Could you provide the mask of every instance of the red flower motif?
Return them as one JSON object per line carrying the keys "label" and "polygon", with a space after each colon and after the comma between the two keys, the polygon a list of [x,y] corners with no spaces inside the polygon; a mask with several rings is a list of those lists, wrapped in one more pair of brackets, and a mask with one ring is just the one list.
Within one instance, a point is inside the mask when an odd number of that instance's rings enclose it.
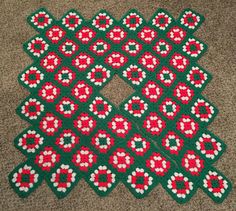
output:
{"label": "red flower motif", "polygon": [[185,38],[186,37],[186,33],[185,30],[184,30],[178,26],[173,26],[175,27],[172,27],[169,31],[167,35],[167,37],[171,40],[176,44],[180,44]]}
{"label": "red flower motif", "polygon": [[62,121],[51,113],[46,113],[46,115],[41,119],[39,127],[41,130],[49,136],[53,136],[58,130],[62,125]]}
{"label": "red flower motif", "polygon": [[139,61],[138,59],[139,64],[143,65],[148,71],[154,72],[156,68],[159,64],[160,63],[158,58],[154,56],[150,53],[149,52],[145,52],[139,59]]}
{"label": "red flower motif", "polygon": [[146,166],[153,172],[157,175],[159,176],[163,176],[167,173],[170,168],[170,161],[169,161],[159,153],[154,152],[149,158],[150,159],[146,160]]}
{"label": "red flower motif", "polygon": [[180,106],[174,101],[170,98],[166,98],[159,107],[159,111],[167,118],[171,120],[173,120],[180,110]]}
{"label": "red flower motif", "polygon": [[141,28],[143,29],[138,33],[139,40],[140,39],[147,43],[151,43],[157,36],[157,32],[154,30],[150,28],[145,26],[146,27]]}
{"label": "red flower motif", "polygon": [[35,163],[44,171],[50,171],[55,165],[57,163],[60,161],[60,154],[56,154],[58,153],[51,147],[45,147],[37,156],[36,154]]}
{"label": "red flower motif", "polygon": [[173,84],[176,79],[176,74],[168,68],[166,67],[162,67],[162,69],[158,72],[156,76],[159,81],[164,85],[168,87],[169,87]]}
{"label": "red flower motif", "polygon": [[89,50],[93,52],[94,53],[99,56],[103,56],[106,52],[110,50],[110,44],[101,39],[98,39],[97,41],[92,44],[89,48]]}
{"label": "red flower motif", "polygon": [[173,92],[173,94],[178,100],[184,104],[188,104],[192,99],[194,95],[194,90],[192,89],[184,83],[178,83]]}
{"label": "red flower motif", "polygon": [[60,95],[60,88],[56,87],[55,85],[50,82],[46,82],[41,88],[38,93],[39,96],[44,100],[50,103],[54,102],[56,98]]}
{"label": "red flower motif", "polygon": [[162,119],[156,114],[158,113],[152,112],[146,117],[146,118],[143,123],[143,127],[146,131],[152,135],[154,135],[158,136],[166,126],[165,120],[164,122]]}
{"label": "red flower motif", "polygon": [[111,120],[112,121],[108,122],[108,128],[110,128],[111,129],[113,133],[115,133],[118,137],[125,138],[127,134],[128,134],[131,129],[132,125],[131,122],[130,122],[125,118],[121,115],[116,114]]}
{"label": "red flower motif", "polygon": [[118,52],[112,52],[112,53],[108,55],[105,59],[106,64],[110,66],[115,69],[118,69],[125,65],[125,64],[128,60],[128,58],[122,54]]}
{"label": "red flower motif", "polygon": [[53,52],[49,52],[45,57],[41,59],[40,63],[41,67],[42,67],[48,72],[54,72],[57,67],[61,64],[61,59],[57,54]]}
{"label": "red flower motif", "polygon": [[184,56],[178,53],[174,53],[169,62],[170,65],[179,72],[184,72],[187,67],[189,64],[189,60]]}
{"label": "red flower motif", "polygon": [[199,176],[201,172],[204,168],[204,160],[199,157],[193,150],[188,150],[184,155],[182,159],[182,165],[185,169],[188,172],[192,175],[195,176]]}
{"label": "red flower motif", "polygon": [[88,147],[82,146],[73,156],[72,161],[74,164],[74,165],[78,167],[80,171],[88,171],[97,161],[97,155],[92,152]]}
{"label": "red flower motif", "polygon": [[193,138],[195,136],[199,129],[199,127],[198,123],[193,120],[190,116],[186,115],[182,115],[181,117],[176,124],[177,130],[179,130],[185,137],[189,138]]}
{"label": "red flower motif", "polygon": [[76,118],[78,119],[74,120],[74,127],[80,132],[84,135],[88,135],[93,131],[96,126],[96,120],[95,120],[90,116],[86,113],[82,113]]}
{"label": "red flower motif", "polygon": [[53,26],[49,29],[46,31],[46,36],[53,44],[57,44],[59,41],[63,39],[63,38],[66,34],[66,32],[60,27],[56,25]]}
{"label": "red flower motif", "polygon": [[86,101],[90,98],[90,94],[91,95],[93,91],[92,87],[83,81],[78,81],[72,89],[71,94],[77,99],[81,102],[88,102]]}
{"label": "red flower motif", "polygon": [[116,26],[106,34],[107,39],[108,38],[115,43],[117,43],[117,44],[121,42],[123,40],[124,40],[127,35],[127,33],[128,32],[124,31],[124,29],[118,26]]}
{"label": "red flower motif", "polygon": [[76,67],[78,70],[79,71],[83,71],[88,70],[86,69],[94,63],[94,58],[89,55],[90,54],[84,53],[78,53],[80,54],[76,56],[72,61],[72,65]]}
{"label": "red flower motif", "polygon": [[109,164],[111,164],[118,172],[122,172],[123,173],[127,171],[134,162],[134,158],[127,152],[122,148],[117,148],[115,152],[109,157]]}
{"label": "red flower motif", "polygon": [[83,26],[75,35],[75,36],[81,43],[86,44],[90,42],[96,35],[96,32],[91,29],[91,28]]}
{"label": "red flower motif", "polygon": [[148,99],[152,102],[157,102],[158,100],[161,96],[163,92],[163,90],[158,84],[153,81],[148,81],[142,89],[142,94]]}

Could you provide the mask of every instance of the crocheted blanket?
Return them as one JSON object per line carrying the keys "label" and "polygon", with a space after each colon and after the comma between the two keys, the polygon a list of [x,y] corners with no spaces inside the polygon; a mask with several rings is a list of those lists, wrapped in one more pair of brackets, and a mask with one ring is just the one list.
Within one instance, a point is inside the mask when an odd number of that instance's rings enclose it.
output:
{"label": "crocheted blanket", "polygon": [[[166,10],[158,9],[148,22],[137,10],[131,10],[118,21],[105,10],[100,11],[90,20],[86,20],[75,10],[68,11],[60,20],[56,20],[45,8],[38,10],[28,17],[28,23],[39,33],[23,45],[25,50],[35,61],[19,75],[19,83],[29,90],[30,94],[17,109],[17,114],[23,119],[29,122],[31,126],[18,135],[14,142],[16,146],[28,159],[15,168],[9,175],[10,184],[20,197],[26,197],[45,180],[57,197],[64,198],[83,177],[98,195],[104,196],[111,192],[120,181],[138,198],[145,197],[158,183],[179,203],[187,202],[199,187],[216,202],[223,202],[231,189],[231,183],[223,174],[211,165],[225,152],[226,145],[206,128],[218,113],[217,108],[200,94],[211,79],[211,75],[196,63],[207,49],[207,45],[193,35],[204,21],[204,17],[191,9],[184,10],[176,21]],[[114,75],[118,76],[134,89],[134,93],[127,97],[118,107],[100,93],[103,87],[111,81]]]}

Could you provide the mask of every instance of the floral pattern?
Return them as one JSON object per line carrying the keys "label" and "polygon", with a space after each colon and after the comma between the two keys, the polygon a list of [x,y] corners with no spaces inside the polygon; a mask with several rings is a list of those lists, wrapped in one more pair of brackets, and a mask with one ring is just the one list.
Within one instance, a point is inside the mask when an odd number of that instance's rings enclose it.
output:
{"label": "floral pattern", "polygon": [[[17,114],[32,125],[15,138],[14,145],[28,158],[8,175],[11,186],[20,197],[26,197],[32,192],[45,180],[57,197],[62,198],[68,195],[80,179],[84,179],[99,196],[107,196],[120,181],[138,198],[145,197],[159,182],[177,203],[185,203],[192,197],[199,187],[216,202],[223,202],[232,188],[230,181],[211,165],[225,152],[226,146],[217,136],[208,131],[207,126],[212,122],[219,110],[200,94],[212,77],[208,72],[198,65],[198,60],[207,49],[206,45],[193,34],[202,23],[205,17],[190,9],[185,9],[177,20],[163,9],[158,9],[148,22],[138,11],[132,9],[119,20],[115,20],[107,11],[101,10],[90,20],[86,20],[75,10],[70,10],[57,21],[47,10],[41,8],[28,17],[28,22],[39,34],[26,41],[23,45],[24,49],[33,60],[33,64],[27,67],[18,77],[20,83],[31,93],[16,109]],[[119,77],[133,88],[133,93],[116,106],[103,95],[103,89],[115,76]],[[113,92],[117,96],[121,94],[118,88]]]}

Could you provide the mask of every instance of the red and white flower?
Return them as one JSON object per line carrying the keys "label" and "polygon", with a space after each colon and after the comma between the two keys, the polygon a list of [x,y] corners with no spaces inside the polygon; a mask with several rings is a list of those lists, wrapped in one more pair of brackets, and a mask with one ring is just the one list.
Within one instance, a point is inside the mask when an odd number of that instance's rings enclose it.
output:
{"label": "red and white flower", "polygon": [[96,65],[95,67],[91,69],[91,71],[87,74],[87,78],[97,86],[101,86],[110,78],[111,74],[110,75],[110,70],[107,69],[101,65]]}
{"label": "red and white flower", "polygon": [[68,86],[72,83],[76,76],[76,75],[72,70],[67,67],[63,67],[55,74],[54,78],[57,82],[64,86]]}
{"label": "red and white flower", "polygon": [[87,147],[83,146],[76,152],[77,153],[73,155],[72,160],[72,161],[76,167],[78,167],[80,171],[88,171],[97,161],[97,155]]}
{"label": "red and white flower", "polygon": [[92,25],[99,30],[104,31],[106,31],[113,23],[113,19],[107,14],[103,12],[104,13],[99,13],[92,22]]}
{"label": "red and white flower", "polygon": [[172,46],[164,40],[162,39],[160,39],[155,45],[154,47],[153,45],[153,50],[159,55],[163,57],[164,57],[168,56],[172,49]]}
{"label": "red and white flower", "polygon": [[139,117],[140,118],[148,108],[148,104],[144,102],[141,98],[137,96],[133,96],[124,106],[124,110],[128,111],[129,113],[135,117]]}
{"label": "red and white flower", "polygon": [[84,53],[78,53],[80,54],[76,56],[72,61],[72,65],[76,67],[79,71],[84,71],[90,66],[94,63],[94,58],[89,55],[90,54]]}
{"label": "red and white flower", "polygon": [[33,56],[39,57],[47,51],[49,46],[46,42],[47,41],[42,40],[44,39],[40,37],[36,37],[36,38],[30,41],[27,45],[27,50],[31,53],[32,53]]}
{"label": "red and white flower", "polygon": [[69,129],[64,129],[66,130],[63,130],[59,137],[56,138],[56,140],[55,144],[65,152],[71,152],[72,149],[78,144],[80,139],[79,136],[76,135],[73,131]]}
{"label": "red and white flower", "polygon": [[129,80],[132,84],[136,85],[140,85],[141,82],[142,84],[142,82],[146,77],[146,73],[140,68],[136,65],[131,65],[124,71],[123,72],[123,76]]}
{"label": "red and white flower", "polygon": [[167,173],[170,168],[170,161],[169,161],[159,153],[155,152],[146,160],[146,166],[153,172],[158,176],[162,176],[162,177]]}
{"label": "red and white flower", "polygon": [[127,183],[129,183],[134,190],[139,194],[143,194],[152,186],[153,182],[153,177],[152,177],[142,168],[137,168],[129,175],[128,175],[127,179]]}
{"label": "red and white flower", "polygon": [[143,156],[150,148],[150,142],[148,141],[143,137],[139,134],[134,134],[133,136],[127,143],[128,148],[129,148],[138,156]]}
{"label": "red and white flower", "polygon": [[59,47],[59,51],[65,56],[67,57],[71,57],[72,55],[78,51],[79,47],[74,41],[67,39],[66,40],[66,41],[62,43]]}
{"label": "red and white flower", "polygon": [[20,80],[26,85],[30,88],[36,88],[41,82],[44,78],[44,74],[39,70],[35,67],[33,67],[35,66],[31,67],[21,74]]}
{"label": "red and white flower", "polygon": [[43,111],[44,113],[44,105],[39,101],[35,98],[29,98],[21,107],[21,114],[23,114],[23,115],[31,120],[35,120],[39,118],[38,117],[42,114]]}
{"label": "red and white flower", "polygon": [[90,51],[91,51],[97,55],[100,56],[104,55],[106,52],[110,50],[110,44],[101,39],[99,39],[95,42],[89,47]]}
{"label": "red and white flower", "polygon": [[205,155],[206,158],[213,160],[217,157],[222,150],[222,146],[221,142],[218,141],[209,134],[203,133],[199,138],[197,142],[196,143],[196,149],[200,151],[201,153],[201,154]]}
{"label": "red and white flower", "polygon": [[143,19],[136,13],[134,12],[132,12],[128,14],[123,20],[123,24],[130,30],[134,31],[143,23]]}
{"label": "red and white flower", "polygon": [[139,43],[135,41],[137,40],[130,39],[122,46],[122,50],[126,52],[131,56],[137,56],[138,54],[142,49],[142,45]]}
{"label": "red and white flower", "polygon": [[194,30],[199,24],[200,20],[200,16],[199,16],[191,11],[189,10],[190,11],[185,11],[185,12],[181,18],[180,20],[181,24],[190,29]]}
{"label": "red and white flower", "polygon": [[93,182],[94,186],[96,186],[97,187],[99,191],[106,192],[111,188],[116,181],[116,176],[108,167],[104,165],[100,165],[90,176],[90,181]]}
{"label": "red and white flower", "polygon": [[35,153],[40,147],[43,143],[44,142],[44,138],[34,130],[27,130],[24,134],[17,139],[17,146],[21,148],[24,151],[28,153]]}
{"label": "red and white flower", "polygon": [[186,137],[189,138],[193,138],[195,136],[199,129],[199,127],[198,123],[193,120],[190,116],[186,115],[182,115],[180,119],[178,121],[176,125],[177,129]]}
{"label": "red and white flower", "polygon": [[109,164],[113,166],[118,172],[122,172],[123,173],[127,171],[134,162],[134,158],[127,152],[126,151],[125,149],[121,148],[117,148],[115,152],[109,157]]}
{"label": "red and white flower", "polygon": [[165,98],[165,99],[159,107],[159,111],[167,118],[171,120],[173,120],[180,110],[180,106],[173,100],[170,98]]}
{"label": "red and white flower", "polygon": [[183,52],[185,52],[192,57],[196,57],[195,58],[199,56],[204,48],[204,45],[197,40],[193,38],[189,38],[187,42],[184,45],[182,49],[183,49]]}
{"label": "red and white flower", "polygon": [[48,72],[54,72],[57,67],[61,64],[61,59],[57,54],[53,52],[49,52],[45,57],[41,59],[40,63],[41,67],[42,67]]}
{"label": "red and white flower", "polygon": [[90,42],[96,35],[96,32],[91,29],[91,28],[83,26],[75,35],[75,36],[81,43],[86,44]]}
{"label": "red and white flower", "polygon": [[56,98],[60,95],[60,88],[56,87],[55,85],[50,82],[46,82],[41,88],[38,93],[39,96],[44,100],[50,103],[54,102]]}
{"label": "red and white flower", "polygon": [[154,30],[150,28],[145,26],[146,27],[141,28],[143,29],[138,33],[139,40],[140,39],[147,43],[151,43],[157,36],[157,32]]}
{"label": "red and white flower", "polygon": [[175,172],[170,178],[167,182],[167,188],[168,188],[179,198],[186,199],[186,197],[190,194],[193,189],[194,184],[186,177],[181,173]]}
{"label": "red and white flower", "polygon": [[112,52],[112,53],[108,55],[105,59],[106,64],[107,64],[115,69],[118,69],[125,65],[125,64],[128,60],[128,58],[122,54],[118,52]]}
{"label": "red and white flower", "polygon": [[189,60],[185,57],[182,55],[178,53],[174,53],[169,62],[170,65],[179,72],[184,72],[187,67],[189,64]]}
{"label": "red and white flower", "polygon": [[76,27],[77,28],[80,24],[81,26],[82,20],[78,14],[74,12],[70,12],[62,19],[62,23],[68,30],[75,31]]}
{"label": "red and white flower", "polygon": [[131,129],[132,125],[131,122],[130,122],[125,118],[121,115],[116,114],[111,120],[112,121],[108,122],[108,128],[112,130],[112,132],[118,136],[118,137],[125,138],[127,134],[128,134]]}
{"label": "red and white flower", "polygon": [[95,120],[90,116],[86,113],[82,113],[76,118],[78,119],[74,120],[74,126],[78,131],[84,135],[88,135],[93,131],[96,126],[96,120]]}
{"label": "red and white flower", "polygon": [[150,53],[149,52],[145,52],[139,59],[139,61],[138,59],[139,64],[143,65],[147,70],[152,72],[155,71],[156,67],[158,66],[160,62],[159,59]]}
{"label": "red and white flower", "polygon": [[76,173],[69,165],[63,164],[58,168],[57,168],[55,172],[53,173],[52,174],[50,180],[51,181],[54,188],[59,192],[66,193],[69,188],[71,188],[72,184],[75,183],[77,174]]}
{"label": "red and white flower", "polygon": [[49,29],[46,31],[46,36],[53,44],[57,44],[59,41],[63,39],[63,38],[66,34],[66,32],[60,27],[56,25],[53,26]]}
{"label": "red and white flower", "polygon": [[164,12],[159,12],[154,18],[152,21],[152,25],[157,27],[157,28],[161,30],[165,30],[169,25],[172,21],[172,19],[169,15]]}
{"label": "red and white flower", "polygon": [[229,187],[228,181],[223,178],[224,177],[220,175],[215,171],[210,170],[208,172],[203,180],[203,187],[207,189],[210,193],[212,193],[214,197],[218,198],[222,198],[226,191]]}
{"label": "red and white flower", "polygon": [[67,118],[71,118],[74,113],[75,113],[78,108],[78,105],[74,103],[75,102],[71,100],[71,99],[67,97],[63,97],[56,106],[56,111],[61,114],[65,117]]}
{"label": "red and white flower", "polygon": [[158,84],[153,81],[148,81],[142,89],[142,94],[148,99],[152,102],[157,102],[158,100],[161,96],[163,92],[163,90]]}
{"label": "red and white flower", "polygon": [[95,100],[93,100],[92,104],[89,105],[89,110],[99,118],[101,119],[105,119],[109,114],[112,110],[112,106],[106,101],[101,97],[95,97]]}
{"label": "red and white flower", "polygon": [[39,11],[30,18],[30,22],[39,29],[43,29],[47,27],[52,23],[53,19],[44,11]]}
{"label": "red and white flower", "polygon": [[175,27],[172,27],[169,31],[167,35],[167,37],[171,40],[176,44],[179,44],[185,39],[186,35],[186,31],[181,28],[177,26],[173,26]]}
{"label": "red and white flower", "polygon": [[184,169],[192,175],[195,176],[199,176],[201,172],[204,168],[205,167],[204,160],[200,158],[200,156],[196,154],[193,150],[187,150],[187,151],[184,155],[182,159],[182,165]]}
{"label": "red and white flower", "polygon": [[191,113],[193,114],[203,122],[209,122],[213,115],[214,115],[215,111],[214,112],[214,107],[212,106],[207,102],[203,99],[197,99],[197,102],[194,103],[194,106],[191,107]]}
{"label": "red and white flower", "polygon": [[58,130],[62,125],[62,121],[51,113],[46,113],[46,115],[41,119],[39,127],[41,130],[49,136],[53,136]]}
{"label": "red and white flower", "polygon": [[39,179],[39,175],[33,168],[33,167],[27,164],[25,164],[16,171],[12,176],[11,181],[14,185],[15,189],[16,187],[18,191],[22,193],[26,193],[33,189],[36,183],[38,183]]}
{"label": "red and white flower", "polygon": [[184,144],[184,140],[179,137],[176,133],[172,131],[168,131],[168,132],[164,138],[162,140],[162,145],[170,154],[174,155],[178,155],[182,148],[183,148]]}
{"label": "red and white flower", "polygon": [[169,87],[173,84],[176,79],[176,74],[168,68],[166,67],[162,67],[162,69],[158,72],[156,76],[158,80],[160,80],[161,83],[166,86]]}
{"label": "red and white flower", "polygon": [[123,40],[124,40],[127,35],[127,33],[128,32],[124,31],[124,29],[118,26],[116,26],[106,34],[106,37],[113,41],[114,43],[118,44]]}
{"label": "red and white flower", "polygon": [[166,126],[166,125],[165,121],[160,118],[157,113],[153,112],[151,112],[146,118],[143,123],[143,127],[146,131],[152,135],[154,135],[158,136]]}
{"label": "red and white flower", "polygon": [[114,141],[115,141],[113,137],[111,137],[111,135],[104,130],[98,130],[98,132],[93,136],[91,140],[91,144],[101,153],[107,153],[108,150],[114,145]]}
{"label": "red and white flower", "polygon": [[87,101],[90,97],[93,91],[92,87],[83,81],[78,81],[72,89],[71,94],[77,99],[81,102],[87,102]]}
{"label": "red and white flower", "polygon": [[207,73],[203,72],[199,67],[194,66],[194,68],[193,66],[187,75],[187,77],[186,77],[189,82],[197,88],[202,88],[202,87],[205,83],[208,78],[208,77]]}
{"label": "red and white flower", "polygon": [[184,104],[188,104],[192,99],[194,95],[194,90],[192,89],[184,83],[178,83],[173,92],[173,94],[178,100]]}
{"label": "red and white flower", "polygon": [[58,153],[51,147],[46,146],[37,156],[36,154],[35,162],[43,171],[47,171],[49,172],[60,160],[60,154],[56,154]]}

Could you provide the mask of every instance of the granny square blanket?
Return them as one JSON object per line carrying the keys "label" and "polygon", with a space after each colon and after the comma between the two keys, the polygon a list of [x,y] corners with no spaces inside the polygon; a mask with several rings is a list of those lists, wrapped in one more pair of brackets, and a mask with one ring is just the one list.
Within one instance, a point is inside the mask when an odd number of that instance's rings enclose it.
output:
{"label": "granny square blanket", "polygon": [[[17,109],[17,114],[32,125],[16,137],[14,144],[28,159],[19,165],[9,174],[9,181],[12,187],[20,197],[26,197],[45,180],[58,198],[65,197],[77,184],[83,178],[99,196],[105,196],[111,192],[119,182],[123,183],[136,198],[144,197],[159,184],[179,203],[186,203],[200,187],[213,201],[220,203],[226,198],[231,189],[231,183],[223,174],[211,165],[225,152],[226,145],[206,128],[218,113],[217,108],[200,94],[211,79],[211,75],[196,63],[207,49],[207,45],[193,35],[204,21],[204,17],[191,9],[184,10],[176,21],[166,10],[158,9],[148,22],[138,11],[132,9],[119,20],[114,19],[106,10],[101,10],[90,20],[86,20],[75,10],[68,11],[60,20],[56,20],[46,9],[41,8],[28,17],[28,23],[39,33],[23,45],[24,49],[34,61],[19,76],[19,83],[29,90],[30,94]],[[136,91],[117,107],[100,93],[103,87],[111,81],[114,75],[117,75]]]}

